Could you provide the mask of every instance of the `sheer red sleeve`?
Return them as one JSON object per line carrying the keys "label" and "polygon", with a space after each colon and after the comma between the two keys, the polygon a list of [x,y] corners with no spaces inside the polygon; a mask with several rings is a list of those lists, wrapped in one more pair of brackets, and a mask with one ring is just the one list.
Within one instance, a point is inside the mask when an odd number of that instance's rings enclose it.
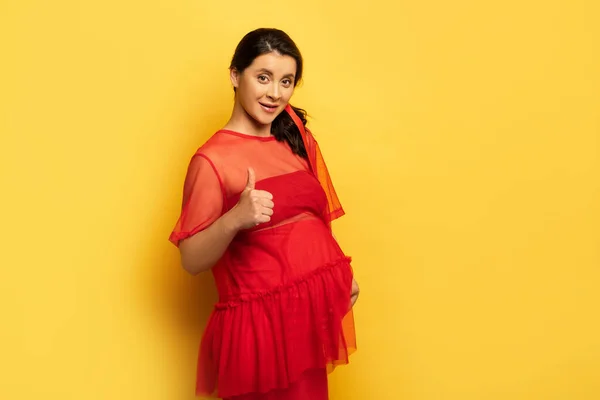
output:
{"label": "sheer red sleeve", "polygon": [[192,158],[188,167],[183,190],[183,197],[181,214],[169,238],[172,243],[178,246],[180,241],[193,235],[208,227],[222,215],[224,203],[222,185],[217,171],[213,163],[208,157],[200,153],[196,153]]}
{"label": "sheer red sleeve", "polygon": [[317,142],[311,132],[304,125],[300,119],[293,110],[289,104],[286,108],[286,110],[293,120],[300,132],[306,149],[311,170],[320,183],[327,197],[328,203],[328,208],[326,218],[329,223],[345,214],[335,190],[324,159]]}
{"label": "sheer red sleeve", "polygon": [[332,221],[344,215],[345,213],[335,190],[325,162],[318,144],[312,135],[310,130],[306,129],[306,132],[308,147],[311,148],[309,153],[310,163],[313,167],[313,171],[317,177],[327,197],[328,203],[328,220]]}

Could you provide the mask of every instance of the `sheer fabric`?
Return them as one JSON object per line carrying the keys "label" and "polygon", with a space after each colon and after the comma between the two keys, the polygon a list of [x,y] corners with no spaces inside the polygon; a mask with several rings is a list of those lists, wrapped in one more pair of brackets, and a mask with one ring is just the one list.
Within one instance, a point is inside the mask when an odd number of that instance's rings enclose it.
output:
{"label": "sheer fabric", "polygon": [[307,152],[311,170],[320,183],[327,197],[327,208],[325,217],[329,222],[345,214],[335,190],[330,176],[322,154],[318,145],[311,132],[304,125],[298,116],[294,112],[289,104],[285,110],[292,119],[299,130],[303,139]]}
{"label": "sheer fabric", "polygon": [[219,262],[212,269],[219,296],[202,339],[198,359],[196,394],[228,398],[237,396],[270,393],[284,393],[300,381],[307,371],[318,369],[332,370],[335,366],[347,363],[349,355],[356,347],[352,312],[349,308],[352,277],[350,257],[346,256],[331,234],[329,222],[343,214],[316,142],[309,132],[304,132],[310,151],[308,161],[292,153],[287,143],[278,141],[273,137],[258,137],[220,129],[192,156],[184,183],[182,212],[169,238],[175,245],[207,227],[236,204],[247,182],[249,166],[256,172],[256,189],[268,191],[273,194],[274,213],[270,222],[241,232],[236,236]]}

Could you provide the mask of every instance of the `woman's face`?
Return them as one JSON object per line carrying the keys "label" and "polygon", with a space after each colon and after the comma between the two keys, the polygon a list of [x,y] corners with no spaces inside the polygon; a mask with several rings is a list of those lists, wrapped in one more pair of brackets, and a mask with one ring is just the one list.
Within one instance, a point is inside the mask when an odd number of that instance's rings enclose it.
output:
{"label": "woman's face", "polygon": [[282,112],[293,94],[295,85],[296,62],[293,57],[272,52],[257,57],[241,74],[236,69],[231,70],[231,80],[236,90],[236,100],[241,105],[248,115],[261,125],[269,125]]}

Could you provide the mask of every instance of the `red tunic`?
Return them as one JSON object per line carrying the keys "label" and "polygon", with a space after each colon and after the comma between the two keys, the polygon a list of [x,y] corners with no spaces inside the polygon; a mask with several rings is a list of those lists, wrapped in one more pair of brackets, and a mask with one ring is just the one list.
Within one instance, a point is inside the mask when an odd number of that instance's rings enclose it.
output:
{"label": "red tunic", "polygon": [[236,204],[246,184],[248,166],[256,171],[256,189],[269,191],[273,196],[274,214],[270,222],[239,233],[234,239],[219,262],[212,269],[219,295],[219,300],[212,313],[202,339],[198,361],[196,393],[200,395],[215,395],[223,398],[261,393],[283,393],[290,390],[315,369],[333,370],[336,365],[348,363],[348,356],[356,347],[352,312],[349,308],[352,278],[350,258],[345,255],[330,232],[329,221],[344,213],[341,209],[331,211],[328,205],[328,197],[306,160],[292,153],[287,143],[278,141],[273,137],[258,137],[225,130],[216,132],[192,157],[184,185],[182,213],[170,237],[174,244],[206,228]]}

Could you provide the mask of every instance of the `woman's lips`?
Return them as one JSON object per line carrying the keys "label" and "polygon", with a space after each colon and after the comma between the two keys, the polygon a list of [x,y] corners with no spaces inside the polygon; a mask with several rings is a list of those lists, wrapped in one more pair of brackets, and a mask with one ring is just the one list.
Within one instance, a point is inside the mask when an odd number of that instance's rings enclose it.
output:
{"label": "woman's lips", "polygon": [[273,105],[275,106],[264,104],[259,102],[259,103],[264,111],[268,113],[273,113],[277,111],[278,107],[277,105]]}

